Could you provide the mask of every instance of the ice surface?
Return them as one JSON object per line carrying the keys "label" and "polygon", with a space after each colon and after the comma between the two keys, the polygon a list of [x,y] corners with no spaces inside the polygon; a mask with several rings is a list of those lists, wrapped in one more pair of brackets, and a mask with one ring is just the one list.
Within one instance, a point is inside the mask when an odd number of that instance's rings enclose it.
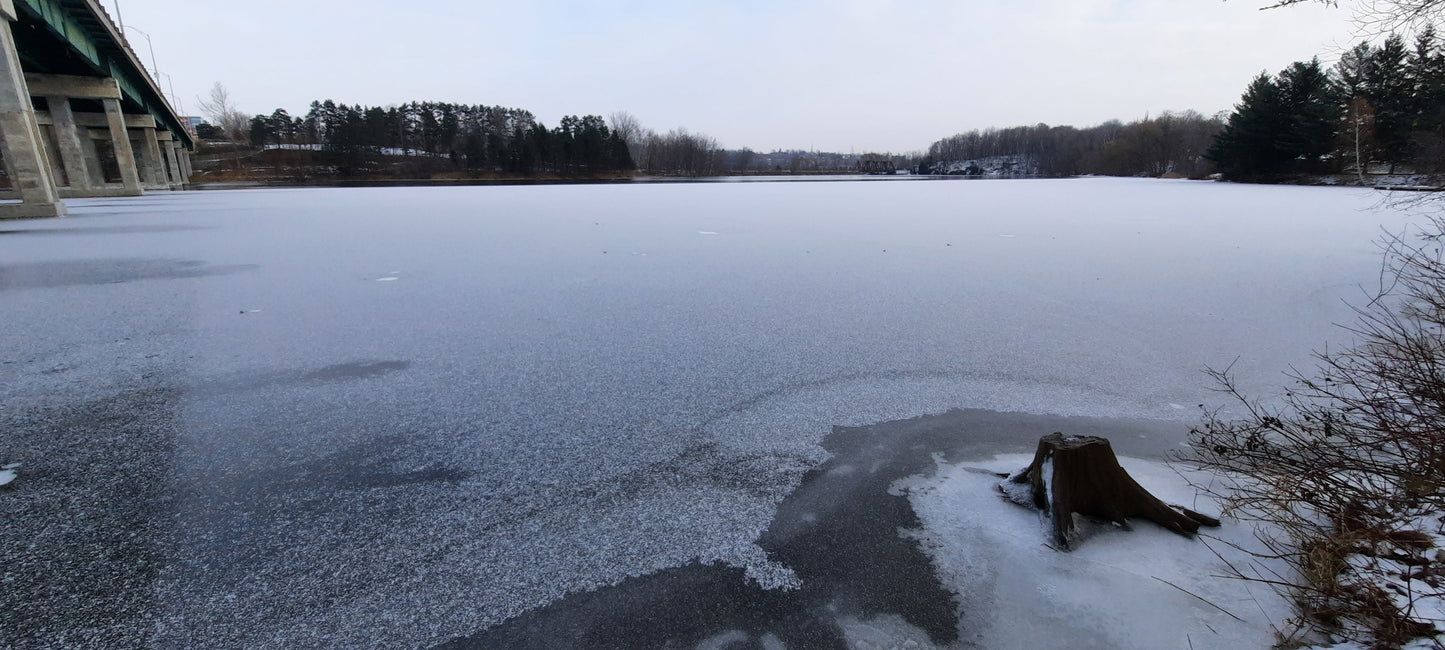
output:
{"label": "ice surface", "polygon": [[[730,563],[771,587],[797,579],[752,544],[805,472],[827,456],[818,444],[834,425],[860,425],[958,408],[1161,419],[1175,426],[1198,417],[1193,405],[1217,401],[1200,369],[1233,365],[1245,390],[1269,390],[1351,317],[1342,299],[1378,277],[1377,234],[1407,221],[1361,190],[1107,179],[1048,181],[890,181],[265,190],[163,193],[133,199],[69,200],[72,219],[6,222],[1,238],[0,419],[114,398],[142,385],[166,397],[175,452],[157,459],[175,512],[164,514],[170,562],[147,594],[162,612],[154,645],[415,646],[446,641],[568,595],[691,561]],[[407,282],[373,285],[381,269],[405,269]],[[1013,582],[999,588],[1037,605],[1042,597]]]}
{"label": "ice surface", "polygon": [[[992,478],[968,468],[1004,471],[1029,463],[1031,456],[1012,453],[981,462],[941,465],[936,476],[905,479],[898,487],[906,492],[924,528],[913,533],[932,557],[941,579],[960,597],[960,639],[981,648],[1268,648],[1275,642],[1272,624],[1292,615],[1287,601],[1266,587],[1224,577],[1229,572],[1220,557],[1245,566],[1250,558],[1229,545],[1257,548],[1251,527],[1230,521],[1200,539],[1189,540],[1144,521],[1129,532],[1103,524],[1084,528],[1088,537],[1071,552],[1053,551],[1036,511],[1013,504],[999,495]],[[1120,457],[1121,464],[1143,487],[1164,500],[1212,512],[1210,504],[1197,502],[1184,479],[1162,463]]]}

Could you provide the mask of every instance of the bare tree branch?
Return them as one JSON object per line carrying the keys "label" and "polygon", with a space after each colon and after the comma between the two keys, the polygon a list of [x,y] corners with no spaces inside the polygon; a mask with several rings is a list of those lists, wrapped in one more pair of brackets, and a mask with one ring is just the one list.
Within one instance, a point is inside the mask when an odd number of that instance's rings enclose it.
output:
{"label": "bare tree branch", "polygon": [[248,139],[250,117],[237,109],[231,101],[228,92],[220,82],[216,82],[211,89],[209,97],[204,99],[198,98],[198,104],[202,113],[211,120],[212,124],[219,128],[226,134],[227,138],[237,143],[245,143]]}

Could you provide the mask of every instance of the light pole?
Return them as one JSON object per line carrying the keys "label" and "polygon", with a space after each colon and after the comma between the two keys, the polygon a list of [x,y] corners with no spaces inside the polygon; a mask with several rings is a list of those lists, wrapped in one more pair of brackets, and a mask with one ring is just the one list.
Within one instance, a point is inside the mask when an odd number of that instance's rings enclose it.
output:
{"label": "light pole", "polygon": [[167,73],[163,73],[157,72],[157,75],[165,77],[170,94],[167,100],[177,103],[172,108],[179,109],[182,113],[186,112],[180,99],[176,94],[174,90],[172,76]]}
{"label": "light pole", "polygon": [[157,75],[159,74],[154,53],[152,39],[147,33],[139,29],[132,27],[131,31],[135,31],[147,39],[148,49],[152,59],[152,73]]}

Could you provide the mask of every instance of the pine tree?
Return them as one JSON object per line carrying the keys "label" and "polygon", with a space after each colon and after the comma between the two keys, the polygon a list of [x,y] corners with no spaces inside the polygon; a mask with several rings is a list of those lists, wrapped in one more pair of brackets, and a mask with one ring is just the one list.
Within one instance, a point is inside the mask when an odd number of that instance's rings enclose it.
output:
{"label": "pine tree", "polygon": [[1433,28],[1426,28],[1416,38],[1415,48],[1407,62],[1407,72],[1413,95],[1411,107],[1412,121],[1409,148],[1409,155],[1418,171],[1431,172],[1445,170],[1445,49],[1437,38]]}
{"label": "pine tree", "polygon": [[1375,111],[1375,132],[1379,155],[1392,166],[1406,159],[1409,137],[1412,125],[1413,92],[1405,66],[1409,53],[1401,37],[1392,33],[1382,46],[1373,50],[1365,81],[1365,92]]}
{"label": "pine tree", "polygon": [[1357,96],[1363,96],[1366,92],[1366,80],[1373,55],[1373,47],[1366,42],[1357,45],[1344,53],[1334,67],[1332,79],[1335,84],[1337,91],[1347,103]]}
{"label": "pine tree", "polygon": [[1239,180],[1257,181],[1271,179],[1282,171],[1290,157],[1281,146],[1281,139],[1288,130],[1290,120],[1284,109],[1284,98],[1280,88],[1268,73],[1261,73],[1251,83],[1206,155],[1226,177]]}
{"label": "pine tree", "polygon": [[1354,162],[1356,172],[1362,180],[1369,162],[1374,158],[1374,109],[1367,92],[1366,81],[1373,56],[1373,47],[1366,41],[1346,51],[1331,71],[1331,80],[1343,107],[1342,121],[1339,131],[1338,148],[1347,153],[1345,157]]}
{"label": "pine tree", "polygon": [[1339,98],[1317,57],[1308,62],[1296,62],[1280,73],[1278,80],[1284,112],[1288,115],[1289,123],[1279,140],[1281,154],[1291,158],[1297,171],[1317,171],[1321,159],[1332,152],[1341,111]]}

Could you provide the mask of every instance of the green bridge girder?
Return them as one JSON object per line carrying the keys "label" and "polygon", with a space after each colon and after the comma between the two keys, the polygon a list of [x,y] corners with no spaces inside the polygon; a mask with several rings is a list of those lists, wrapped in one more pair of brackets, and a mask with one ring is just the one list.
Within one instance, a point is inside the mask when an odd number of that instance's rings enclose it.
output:
{"label": "green bridge girder", "polygon": [[[122,42],[123,37],[113,26],[108,16],[95,0],[13,0],[21,22],[30,22],[40,26],[45,33],[62,43],[74,59],[81,60],[92,75],[115,78],[125,101],[151,114],[160,126],[168,131],[188,149],[194,149],[194,141],[143,66]],[[36,58],[21,50],[21,59]]]}

